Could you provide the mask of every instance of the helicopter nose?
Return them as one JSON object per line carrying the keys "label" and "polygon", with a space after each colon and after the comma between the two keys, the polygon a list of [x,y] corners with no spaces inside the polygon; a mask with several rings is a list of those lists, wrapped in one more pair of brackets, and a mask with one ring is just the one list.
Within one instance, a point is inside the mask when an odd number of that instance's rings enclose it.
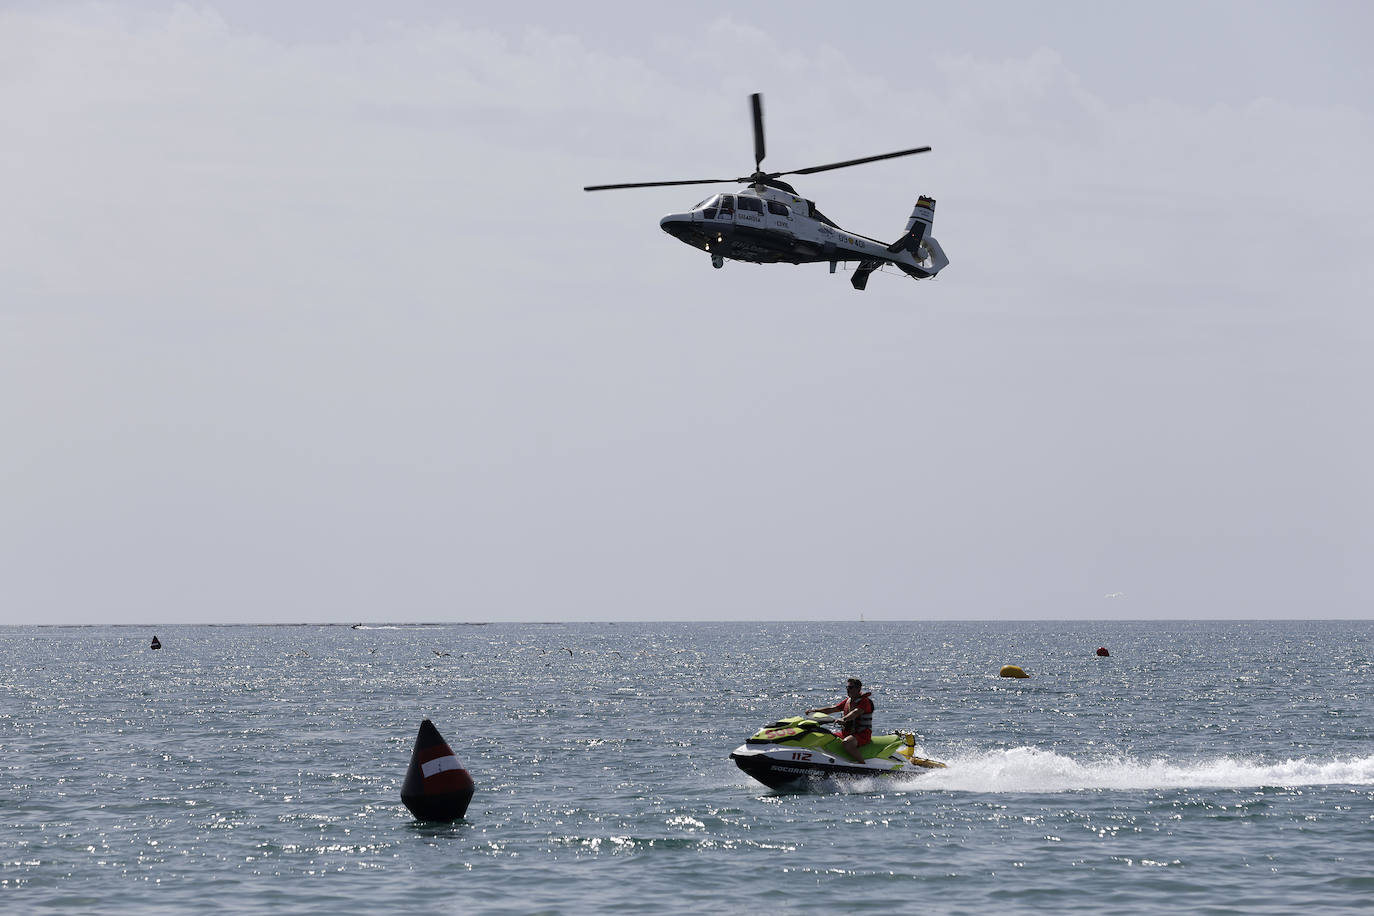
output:
{"label": "helicopter nose", "polygon": [[664,231],[689,244],[696,244],[691,237],[693,233],[691,228],[692,218],[690,213],[672,213],[663,217],[660,221],[660,226]]}

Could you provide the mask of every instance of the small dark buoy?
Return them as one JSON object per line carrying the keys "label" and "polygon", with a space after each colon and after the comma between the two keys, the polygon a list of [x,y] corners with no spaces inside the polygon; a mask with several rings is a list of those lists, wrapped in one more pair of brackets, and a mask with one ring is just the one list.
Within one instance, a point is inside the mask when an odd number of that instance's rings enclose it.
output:
{"label": "small dark buoy", "polygon": [[1099,647],[1096,651],[1096,655],[1100,657],[1108,657],[1110,654],[1106,647]]}
{"label": "small dark buoy", "polygon": [[430,720],[426,719],[421,723],[408,769],[401,790],[401,800],[418,820],[447,822],[463,818],[474,792],[474,783],[468,771],[441,736]]}
{"label": "small dark buoy", "polygon": [[999,677],[1020,679],[1029,678],[1029,676],[1023,669],[1018,666],[1009,664],[1002,667],[999,672]]}
{"label": "small dark buoy", "polygon": [[151,642],[150,647],[153,650],[157,650],[161,648],[161,644],[159,640],[156,635],[154,635]]}

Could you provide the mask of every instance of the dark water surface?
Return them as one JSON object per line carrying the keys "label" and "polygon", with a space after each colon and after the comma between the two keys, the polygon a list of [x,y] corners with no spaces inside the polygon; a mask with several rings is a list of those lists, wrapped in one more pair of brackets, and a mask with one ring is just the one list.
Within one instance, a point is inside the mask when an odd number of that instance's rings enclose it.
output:
{"label": "dark water surface", "polygon": [[[903,623],[629,624],[157,628],[164,649],[148,651],[152,628],[5,628],[0,646],[0,906],[7,912],[236,911],[562,913],[728,911],[761,906],[771,913],[843,912],[1316,913],[1374,909],[1374,625],[1369,622]],[[726,755],[763,722],[835,699],[852,673],[874,688],[879,730],[915,728],[922,754],[948,761],[949,770],[827,794],[775,794],[743,777]],[[467,820],[448,827],[416,824],[397,798],[417,726],[430,716],[479,783]],[[1033,674],[1022,682],[995,677],[1010,662]]]}

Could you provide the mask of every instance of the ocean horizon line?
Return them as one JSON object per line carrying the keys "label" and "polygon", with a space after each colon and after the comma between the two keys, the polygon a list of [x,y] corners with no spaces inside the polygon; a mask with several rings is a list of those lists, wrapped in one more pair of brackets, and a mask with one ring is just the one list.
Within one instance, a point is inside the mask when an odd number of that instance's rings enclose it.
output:
{"label": "ocean horizon line", "polygon": [[688,620],[677,618],[637,618],[615,619],[584,618],[567,620],[396,620],[267,622],[263,621],[168,621],[69,623],[0,623],[0,628],[76,629],[172,627],[256,627],[260,628],[325,627],[359,628],[368,627],[431,627],[513,625],[534,626],[661,624],[728,624],[733,625],[846,623],[857,624],[906,623],[1052,623],[1099,624],[1206,622],[1229,623],[1321,623],[1325,622],[1374,623],[1374,617],[1360,616],[1286,617],[1238,617],[1204,616],[1105,618],[1071,617],[981,617],[951,616],[943,617],[898,618],[881,617],[858,620],[848,617],[802,618],[703,618]]}

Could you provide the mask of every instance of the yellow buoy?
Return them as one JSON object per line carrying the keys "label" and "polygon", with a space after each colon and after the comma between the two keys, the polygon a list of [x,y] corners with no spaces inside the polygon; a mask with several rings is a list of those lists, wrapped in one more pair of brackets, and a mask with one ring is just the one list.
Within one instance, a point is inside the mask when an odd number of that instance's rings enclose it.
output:
{"label": "yellow buoy", "polygon": [[1006,678],[1029,678],[1029,676],[1021,667],[1014,665],[1004,665],[999,672],[999,676]]}

